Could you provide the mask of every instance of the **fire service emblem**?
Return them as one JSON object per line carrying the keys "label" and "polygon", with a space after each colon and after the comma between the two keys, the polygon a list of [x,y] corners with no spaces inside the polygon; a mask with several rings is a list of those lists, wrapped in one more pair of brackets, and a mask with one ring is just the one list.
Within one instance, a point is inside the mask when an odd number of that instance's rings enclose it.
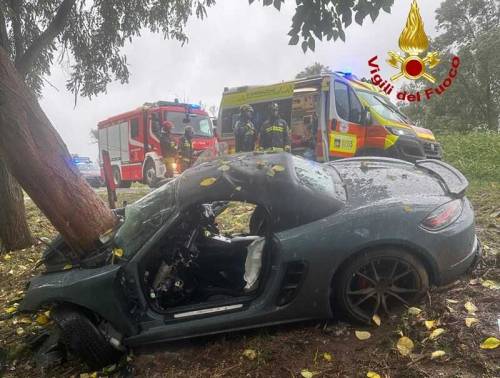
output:
{"label": "fire service emblem", "polygon": [[[381,69],[377,62],[378,56],[373,57],[367,62],[370,68],[371,82],[387,95],[391,95],[395,87],[394,83],[403,78],[414,81],[422,79],[431,84],[436,84],[437,80],[431,71],[441,63],[441,58],[438,52],[434,51],[429,51],[429,39],[425,32],[424,25],[417,2],[417,0],[413,0],[405,26],[399,38],[399,46],[402,52],[389,51],[387,63],[400,71],[391,76],[389,80],[383,78],[380,73]],[[404,91],[398,91],[396,95],[397,99],[402,101],[419,102],[423,99],[429,100],[434,94],[441,95],[450,87],[457,76],[460,64],[460,58],[452,55],[451,64],[447,77],[440,84],[435,87],[429,87],[422,90],[411,93]]]}

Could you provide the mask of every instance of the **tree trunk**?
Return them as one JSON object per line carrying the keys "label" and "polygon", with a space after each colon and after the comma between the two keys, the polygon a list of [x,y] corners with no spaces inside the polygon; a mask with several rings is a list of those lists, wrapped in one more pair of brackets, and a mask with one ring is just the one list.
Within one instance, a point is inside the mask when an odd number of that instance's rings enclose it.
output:
{"label": "tree trunk", "polygon": [[66,146],[40,107],[36,99],[19,76],[4,49],[0,48],[0,151],[11,173],[73,249],[70,258],[76,261],[95,248],[99,244],[98,237],[115,226],[116,219],[112,212],[87,183],[78,171],[71,163],[71,158]]}
{"label": "tree trunk", "polygon": [[25,216],[25,207],[22,190],[18,184],[8,171],[3,161],[0,158],[0,250],[5,249],[8,251],[22,249],[33,245],[33,240]]}

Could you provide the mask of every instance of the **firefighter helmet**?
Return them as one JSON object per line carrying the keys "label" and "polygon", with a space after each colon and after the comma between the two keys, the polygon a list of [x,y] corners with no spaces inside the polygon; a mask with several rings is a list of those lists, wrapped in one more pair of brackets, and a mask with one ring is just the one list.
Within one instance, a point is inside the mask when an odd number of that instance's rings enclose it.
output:
{"label": "firefighter helmet", "polygon": [[279,107],[278,103],[274,102],[270,104],[270,110],[271,112],[278,111],[279,111]]}
{"label": "firefighter helmet", "polygon": [[172,122],[167,120],[163,122],[162,125],[165,130],[170,131],[174,126]]}
{"label": "firefighter helmet", "polygon": [[250,112],[254,112],[254,110],[252,106],[248,104],[245,104],[240,107],[240,113],[244,113],[250,111]]}

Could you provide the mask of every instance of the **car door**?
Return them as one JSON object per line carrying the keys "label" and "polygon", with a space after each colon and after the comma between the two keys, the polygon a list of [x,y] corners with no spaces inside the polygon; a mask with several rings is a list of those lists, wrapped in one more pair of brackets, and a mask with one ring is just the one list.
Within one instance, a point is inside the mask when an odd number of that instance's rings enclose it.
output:
{"label": "car door", "polygon": [[351,157],[355,155],[357,150],[364,147],[366,136],[366,128],[362,123],[362,116],[363,108],[355,93],[348,83],[337,79],[333,82],[333,97],[332,95],[333,109],[331,127],[329,134],[329,148],[330,156],[335,157]]}

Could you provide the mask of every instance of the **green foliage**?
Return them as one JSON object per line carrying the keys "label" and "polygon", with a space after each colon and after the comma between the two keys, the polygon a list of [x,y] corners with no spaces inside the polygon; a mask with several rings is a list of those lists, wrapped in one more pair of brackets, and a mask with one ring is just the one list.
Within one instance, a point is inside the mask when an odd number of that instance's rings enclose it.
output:
{"label": "green foliage", "polygon": [[444,151],[444,160],[459,169],[469,180],[473,181],[496,182],[500,183],[500,134],[491,132],[472,132],[470,133],[458,133],[440,134],[436,135],[438,141],[442,144]]}
{"label": "green foliage", "polygon": [[[301,47],[305,53],[308,49],[314,52],[315,46],[315,39],[323,40],[324,36],[328,41],[340,39],[345,42],[345,29],[352,24],[353,18],[361,26],[368,15],[373,22],[377,18],[381,9],[388,13],[395,0],[318,0],[314,1],[308,0],[296,0],[296,12],[292,19],[292,25],[289,34],[290,38],[289,45],[296,45],[302,40]],[[263,0],[263,6],[272,6],[279,10],[282,4],[286,0]],[[249,0],[250,4],[256,0]]]}
{"label": "green foliage", "polygon": [[[124,83],[128,81],[129,73],[126,57],[120,52],[125,43],[140,35],[141,31],[146,29],[184,43],[189,41],[184,29],[188,18],[194,15],[200,18],[206,17],[206,8],[216,4],[214,0],[40,0],[0,0],[0,47],[7,49],[19,72],[37,95],[41,93],[44,76],[48,75],[55,60],[68,63],[71,67],[67,88],[76,95],[91,97],[105,91],[108,84],[115,80]],[[339,39],[345,40],[345,30],[352,22],[353,17],[360,25],[368,15],[374,22],[381,9],[389,13],[394,0],[321,0],[314,2],[310,0],[296,0],[297,5],[290,32],[290,44],[297,44],[301,38],[303,51],[315,49],[315,38]],[[263,6],[274,6],[279,11],[284,0],[263,0]],[[249,0],[250,5],[255,0]]]}
{"label": "green foliage", "polygon": [[[498,130],[500,110],[500,26],[500,5],[498,1],[482,0],[445,0],[437,11],[436,16],[441,33],[431,44],[431,51],[438,50],[441,54],[442,63],[433,70],[433,74],[442,81],[447,77],[453,55],[460,56],[461,63],[458,76],[442,96],[436,95],[429,101],[404,105],[404,111],[421,126],[437,131],[448,131]],[[418,82],[407,86],[407,90],[420,90],[429,87],[428,83]],[[442,84],[438,82],[434,87]]]}
{"label": "green foliage", "polygon": [[72,68],[66,87],[74,93],[89,97],[104,91],[111,81],[127,82],[129,75],[126,57],[119,52],[125,43],[140,35],[141,30],[148,29],[154,32],[162,33],[165,38],[172,38],[184,43],[188,40],[184,28],[189,17],[193,15],[202,18],[206,16],[206,8],[214,4],[216,0],[108,0],[104,1],[72,0],[0,0],[0,43],[9,53],[19,72],[26,77],[27,82],[36,94],[40,94],[44,76],[48,75],[57,53],[59,62],[68,62]]}
{"label": "green foliage", "polygon": [[316,61],[313,65],[306,67],[296,75],[296,79],[305,78],[313,76],[319,75],[325,72],[329,73],[332,72],[330,68],[330,67],[324,65]]}

